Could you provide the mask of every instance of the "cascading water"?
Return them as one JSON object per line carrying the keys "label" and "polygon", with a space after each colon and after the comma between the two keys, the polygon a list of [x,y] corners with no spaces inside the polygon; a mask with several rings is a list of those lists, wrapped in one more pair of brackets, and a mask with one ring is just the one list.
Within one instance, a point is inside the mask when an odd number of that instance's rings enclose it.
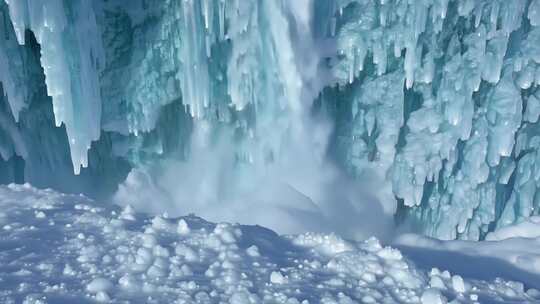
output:
{"label": "cascading water", "polygon": [[[391,214],[385,215],[377,201],[363,193],[361,185],[349,178],[327,159],[326,151],[332,126],[323,117],[312,117],[313,102],[325,83],[319,76],[330,71],[322,71],[320,49],[311,32],[313,1],[293,2],[265,1],[244,5],[239,1],[227,1],[226,15],[233,19],[243,19],[242,23],[228,28],[227,33],[232,42],[227,70],[227,91],[237,117],[224,122],[220,119],[222,110],[209,104],[222,102],[217,98],[200,95],[191,99],[196,103],[188,104],[194,116],[190,150],[186,161],[164,160],[158,164],[133,170],[114,198],[121,203],[129,202],[139,209],[176,215],[191,212],[216,221],[225,220],[264,225],[285,233],[305,231],[335,231],[353,237],[364,238],[374,234],[384,237],[391,225]],[[183,91],[200,92],[206,88],[208,80],[206,70],[212,65],[213,55],[204,44],[210,40],[198,37],[194,41],[202,42],[202,46],[191,46],[186,49],[199,53],[183,55],[200,59],[198,64],[189,63],[195,70],[188,70],[191,87],[184,87]],[[204,31],[208,30],[205,4],[186,7],[185,1],[182,9],[189,10],[191,21],[186,24],[204,23]],[[148,203],[159,197],[160,204]],[[371,217],[378,221],[366,221]],[[255,37],[265,37],[258,41]]]}

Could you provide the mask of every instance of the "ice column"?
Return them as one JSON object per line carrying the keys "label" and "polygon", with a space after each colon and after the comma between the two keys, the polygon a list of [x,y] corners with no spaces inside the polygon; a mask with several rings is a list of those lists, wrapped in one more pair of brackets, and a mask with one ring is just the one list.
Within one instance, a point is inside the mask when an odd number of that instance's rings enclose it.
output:
{"label": "ice column", "polygon": [[45,72],[48,95],[52,96],[56,126],[64,124],[68,135],[74,172],[79,174],[81,166],[85,168],[88,164],[87,151],[90,147],[92,141],[98,139],[100,135],[101,101],[99,82],[99,72],[100,66],[104,61],[104,54],[91,0],[76,0],[72,1],[52,0],[5,0],[9,7],[10,15],[20,44],[24,44],[24,33],[26,29],[32,30],[41,46],[41,62]]}

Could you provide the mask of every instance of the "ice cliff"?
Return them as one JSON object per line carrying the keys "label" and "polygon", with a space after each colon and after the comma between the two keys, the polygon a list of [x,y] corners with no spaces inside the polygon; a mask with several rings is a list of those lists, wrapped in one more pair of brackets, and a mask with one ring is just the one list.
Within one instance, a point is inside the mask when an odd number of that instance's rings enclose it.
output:
{"label": "ice cliff", "polygon": [[[343,175],[368,188],[386,214],[392,214],[395,222],[443,239],[482,239],[489,232],[538,214],[540,209],[540,0],[251,0],[0,0],[0,79],[3,91],[0,107],[0,182],[29,182],[37,186],[106,197],[127,177],[133,186],[135,176],[172,176],[177,184],[188,183],[194,174],[183,176],[164,174],[173,159],[185,172],[211,171],[213,180],[225,180],[241,193],[260,175],[287,176],[285,183],[292,184],[328,215],[336,215],[329,204],[316,203],[341,199],[329,190]],[[304,182],[323,176],[325,188]],[[206,187],[193,195],[209,195]],[[124,182],[119,191],[129,192]],[[228,194],[223,189],[215,197]]]}

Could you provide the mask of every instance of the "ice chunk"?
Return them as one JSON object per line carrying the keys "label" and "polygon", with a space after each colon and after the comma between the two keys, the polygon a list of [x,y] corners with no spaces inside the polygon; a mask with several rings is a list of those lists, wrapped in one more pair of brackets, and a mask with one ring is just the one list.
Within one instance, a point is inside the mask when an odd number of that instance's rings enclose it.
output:
{"label": "ice chunk", "polygon": [[421,300],[423,304],[443,304],[448,303],[446,299],[440,292],[435,289],[426,289],[428,290],[424,291],[421,297]]}
{"label": "ice chunk", "polygon": [[187,223],[184,219],[182,219],[178,221],[178,225],[177,229],[178,233],[182,235],[186,235],[190,233],[190,229]]}
{"label": "ice chunk", "polygon": [[455,274],[452,278],[452,285],[455,291],[459,293],[463,293],[466,291],[465,286],[463,280],[460,276],[456,275]]}
{"label": "ice chunk", "polygon": [[90,292],[95,293],[105,292],[113,288],[113,284],[107,279],[103,278],[96,278],[90,282],[87,286],[87,290]]}
{"label": "ice chunk", "polygon": [[281,273],[277,271],[273,271],[270,276],[270,282],[274,284],[284,284],[288,281],[287,280]]}

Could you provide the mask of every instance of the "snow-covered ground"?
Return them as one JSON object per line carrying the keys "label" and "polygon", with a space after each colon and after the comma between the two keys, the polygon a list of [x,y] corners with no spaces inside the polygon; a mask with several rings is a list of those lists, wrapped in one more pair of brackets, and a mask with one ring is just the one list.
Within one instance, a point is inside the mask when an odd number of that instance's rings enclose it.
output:
{"label": "snow-covered ground", "polygon": [[[475,243],[441,242],[413,236],[404,236],[396,243],[404,252],[383,245],[375,239],[359,242],[346,241],[335,235],[309,234],[282,237],[264,227],[222,223],[214,224],[192,215],[183,218],[151,217],[137,213],[129,207],[122,210],[115,206],[99,204],[81,196],[65,195],[49,190],[37,190],[28,185],[0,186],[0,303],[92,303],[97,301],[119,303],[388,303],[540,303],[539,281],[537,275],[539,271],[539,241],[492,236],[493,240],[506,239],[498,242]],[[453,272],[431,268],[430,264],[448,266]],[[514,255],[503,252],[526,250],[527,254]]]}
{"label": "snow-covered ground", "polygon": [[[417,262],[418,266],[425,268],[436,267],[447,269],[471,278],[486,280],[497,277],[520,281],[528,287],[540,288],[540,238],[526,238],[519,236],[497,241],[486,241],[482,242],[468,241],[442,241],[417,235],[402,235],[393,245],[401,250],[403,254]],[[540,224],[532,230],[540,231]]]}

